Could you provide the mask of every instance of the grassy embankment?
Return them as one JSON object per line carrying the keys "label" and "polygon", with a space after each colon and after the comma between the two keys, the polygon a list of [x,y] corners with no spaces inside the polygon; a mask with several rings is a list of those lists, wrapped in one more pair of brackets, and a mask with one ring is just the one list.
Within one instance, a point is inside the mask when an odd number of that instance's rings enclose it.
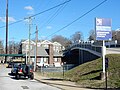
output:
{"label": "grassy embankment", "polygon": [[[76,67],[66,72],[65,71],[64,79],[66,80],[68,80],[73,81],[78,83],[76,84],[82,85],[84,87],[97,88],[101,88],[105,87],[105,81],[101,80],[100,79],[100,74],[102,71],[102,58],[100,58],[95,60],[94,60],[83,64],[78,66],[79,67]],[[112,54],[105,56],[108,57],[109,61],[108,72],[108,87],[111,88],[120,88],[120,55],[118,54]],[[56,73],[51,73],[53,74],[49,73],[48,75],[48,73],[45,75],[54,77],[58,77],[62,78],[63,77],[62,74],[58,73],[60,74]]]}

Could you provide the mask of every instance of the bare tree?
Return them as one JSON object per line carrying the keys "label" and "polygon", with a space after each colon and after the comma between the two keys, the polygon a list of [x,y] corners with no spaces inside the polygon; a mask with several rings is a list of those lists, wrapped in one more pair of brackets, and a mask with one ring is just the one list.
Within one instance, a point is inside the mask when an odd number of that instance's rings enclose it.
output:
{"label": "bare tree", "polygon": [[[0,54],[4,54],[4,47],[3,42],[4,41],[0,40]],[[5,57],[0,57],[0,61],[2,61],[4,58]]]}
{"label": "bare tree", "polygon": [[120,30],[115,30],[117,31],[113,30],[112,33],[112,40],[117,40],[117,42],[120,46]]}
{"label": "bare tree", "polygon": [[3,42],[4,41],[0,40],[0,52],[1,54],[4,53],[4,49]]}
{"label": "bare tree", "polygon": [[13,47],[12,49],[13,46],[12,41],[9,41],[9,54],[13,54]]}
{"label": "bare tree", "polygon": [[19,48],[19,43],[18,43],[14,41],[9,41],[9,54],[18,54]]}
{"label": "bare tree", "polygon": [[96,40],[95,31],[96,30],[90,30],[88,39],[89,41],[94,40],[95,41]]}
{"label": "bare tree", "polygon": [[74,43],[78,42],[80,42],[78,41],[83,39],[83,36],[81,32],[80,31],[76,31],[78,32],[74,32],[76,33],[72,35],[71,38],[72,42]]}
{"label": "bare tree", "polygon": [[54,42],[55,42],[55,41],[60,43],[61,44],[65,47],[68,47],[71,43],[71,41],[67,38],[60,35],[57,35],[55,36],[50,40]]}

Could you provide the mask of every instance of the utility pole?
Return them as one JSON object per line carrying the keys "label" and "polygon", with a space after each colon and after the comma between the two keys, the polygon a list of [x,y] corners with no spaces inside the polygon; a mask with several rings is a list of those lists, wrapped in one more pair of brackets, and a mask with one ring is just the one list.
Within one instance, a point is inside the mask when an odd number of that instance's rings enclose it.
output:
{"label": "utility pole", "polygon": [[[8,52],[8,0],[6,0],[6,55]],[[7,61],[7,56],[5,56],[5,64]]]}
{"label": "utility pole", "polygon": [[38,36],[38,29],[36,25],[36,41],[35,52],[35,56],[34,67],[34,71],[36,71],[37,67],[36,69],[37,63],[37,48]]}
{"label": "utility pole", "polygon": [[27,48],[26,51],[26,64],[30,64],[30,56],[31,44],[31,39],[30,41],[31,37],[30,38],[31,34],[31,29],[32,21],[32,17],[30,15],[28,18],[24,18],[24,19],[28,19],[29,29],[29,33],[28,31],[29,36],[29,40],[27,44],[28,44],[29,48],[28,46],[28,60],[27,57]]}
{"label": "utility pole", "polygon": [[31,31],[31,21],[32,21],[31,17],[27,18],[29,19],[29,51],[28,55],[29,53],[28,57],[29,59],[28,60],[28,64],[30,64],[30,54],[31,42],[30,41],[31,37],[30,39]]}

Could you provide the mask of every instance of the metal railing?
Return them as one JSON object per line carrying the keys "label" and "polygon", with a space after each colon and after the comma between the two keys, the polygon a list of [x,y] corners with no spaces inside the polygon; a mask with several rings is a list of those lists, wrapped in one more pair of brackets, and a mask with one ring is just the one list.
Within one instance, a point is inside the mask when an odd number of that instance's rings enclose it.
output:
{"label": "metal railing", "polygon": [[41,72],[60,72],[67,71],[73,68],[74,66],[74,64],[64,64],[63,66],[59,67],[44,67],[36,69],[39,70]]}
{"label": "metal railing", "polygon": [[100,53],[102,53],[102,46],[98,46],[94,45],[91,43],[87,43],[83,42],[85,43],[80,43],[74,44],[68,47],[66,50],[70,50],[70,49],[78,47],[78,48],[82,48],[87,49]]}

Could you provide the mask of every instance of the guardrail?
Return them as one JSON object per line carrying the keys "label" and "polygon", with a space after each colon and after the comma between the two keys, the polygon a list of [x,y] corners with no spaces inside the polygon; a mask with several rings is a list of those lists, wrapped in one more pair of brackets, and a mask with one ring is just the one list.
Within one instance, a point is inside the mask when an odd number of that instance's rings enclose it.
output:
{"label": "guardrail", "polygon": [[76,43],[78,44],[74,44],[68,47],[66,50],[69,50],[76,47],[81,48],[89,49],[90,50],[100,53],[102,53],[102,46],[97,46],[90,43]]}

